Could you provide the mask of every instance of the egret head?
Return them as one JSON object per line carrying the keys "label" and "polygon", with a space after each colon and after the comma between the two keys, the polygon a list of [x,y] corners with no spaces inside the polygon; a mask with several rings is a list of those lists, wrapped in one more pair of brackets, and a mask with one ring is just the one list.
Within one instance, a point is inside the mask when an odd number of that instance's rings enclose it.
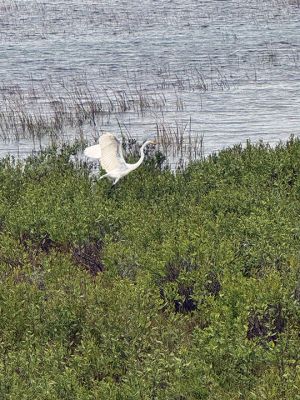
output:
{"label": "egret head", "polygon": [[147,144],[152,145],[157,145],[158,143],[157,139],[155,135],[156,134],[150,133],[147,134],[141,138],[142,143],[143,145]]}
{"label": "egret head", "polygon": [[148,144],[151,145],[157,145],[158,143],[157,139],[152,137],[151,139],[151,137],[144,142],[146,145],[146,142],[148,146]]}
{"label": "egret head", "polygon": [[147,152],[151,150],[152,149],[153,151],[153,145],[154,147],[157,143],[157,141],[153,139],[147,139],[149,140],[144,141],[143,145],[141,147],[141,151],[145,151],[143,150],[147,149]]}

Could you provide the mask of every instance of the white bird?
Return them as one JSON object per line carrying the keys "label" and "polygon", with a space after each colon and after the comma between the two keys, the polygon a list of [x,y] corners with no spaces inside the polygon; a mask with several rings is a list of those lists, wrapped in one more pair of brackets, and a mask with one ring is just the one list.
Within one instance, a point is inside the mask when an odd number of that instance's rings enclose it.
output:
{"label": "white bird", "polygon": [[131,164],[126,163],[123,155],[121,142],[111,133],[105,133],[100,136],[98,144],[88,147],[84,151],[85,156],[92,158],[95,158],[100,160],[101,167],[107,172],[99,178],[101,179],[106,177],[114,181],[113,184],[114,185],[123,177],[140,166],[145,158],[144,149],[148,144],[156,144],[153,140],[148,140],[141,146],[140,151],[141,156],[138,162]]}

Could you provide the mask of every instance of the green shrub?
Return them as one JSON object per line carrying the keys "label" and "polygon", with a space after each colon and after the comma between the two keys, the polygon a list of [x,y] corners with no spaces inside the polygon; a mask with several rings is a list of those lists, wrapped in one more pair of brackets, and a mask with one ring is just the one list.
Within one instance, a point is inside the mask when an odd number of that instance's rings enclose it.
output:
{"label": "green shrub", "polygon": [[185,170],[175,174],[155,160],[149,160],[136,171],[124,178],[114,187],[107,181],[91,177],[88,165],[69,161],[71,156],[79,146],[49,149],[40,155],[28,158],[25,164],[6,158],[0,162],[0,399],[175,399],[179,400],[212,399],[299,399],[300,387],[299,361],[300,295],[299,223],[300,217],[300,142],[292,138],[287,144],[272,148],[264,144],[237,146],[191,164]]}

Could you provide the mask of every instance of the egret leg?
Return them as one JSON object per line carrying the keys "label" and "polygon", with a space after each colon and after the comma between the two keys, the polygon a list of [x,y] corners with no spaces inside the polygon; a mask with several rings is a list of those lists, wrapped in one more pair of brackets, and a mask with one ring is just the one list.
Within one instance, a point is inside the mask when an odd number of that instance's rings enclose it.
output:
{"label": "egret leg", "polygon": [[120,178],[118,178],[114,181],[113,185],[114,185],[118,182]]}

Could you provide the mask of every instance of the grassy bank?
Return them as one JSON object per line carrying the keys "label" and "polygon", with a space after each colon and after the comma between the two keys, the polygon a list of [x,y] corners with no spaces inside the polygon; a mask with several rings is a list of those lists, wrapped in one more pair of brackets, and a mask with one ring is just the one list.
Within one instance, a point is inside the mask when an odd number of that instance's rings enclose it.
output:
{"label": "grassy bank", "polygon": [[299,249],[300,227],[300,141],[291,139],[289,144],[272,149],[264,145],[236,147],[189,166],[186,170],[175,175],[169,171],[161,169],[155,160],[150,160],[112,189],[109,182],[90,177],[88,165],[75,166],[68,159],[74,149],[66,148],[62,151],[50,150],[40,156],[29,159],[25,165],[7,159],[0,161],[0,352],[0,399],[70,399],[175,399],[180,400],[211,399],[300,399],[299,329],[300,325],[300,268]]}

